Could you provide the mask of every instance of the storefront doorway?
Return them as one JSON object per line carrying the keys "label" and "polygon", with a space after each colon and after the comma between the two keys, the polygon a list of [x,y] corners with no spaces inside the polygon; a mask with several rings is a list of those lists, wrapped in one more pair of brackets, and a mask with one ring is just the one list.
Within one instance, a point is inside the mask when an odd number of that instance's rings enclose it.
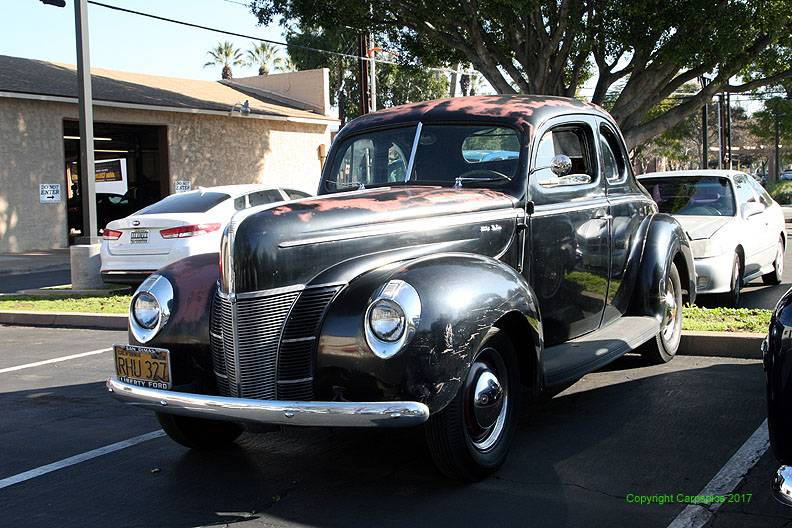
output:
{"label": "storefront doorway", "polygon": [[[95,168],[97,213],[97,228],[100,235],[107,223],[126,216],[169,195],[169,183],[166,126],[131,125],[110,123],[94,123]],[[80,142],[78,121],[65,120],[63,127],[64,132],[65,172],[68,213],[69,243],[73,243],[83,233],[82,204],[80,192]]]}

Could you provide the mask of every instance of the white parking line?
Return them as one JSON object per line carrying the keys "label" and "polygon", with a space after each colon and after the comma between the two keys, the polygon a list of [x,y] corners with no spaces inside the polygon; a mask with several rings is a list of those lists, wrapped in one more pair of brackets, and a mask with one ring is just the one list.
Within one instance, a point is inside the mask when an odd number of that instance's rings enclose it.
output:
{"label": "white parking line", "polygon": [[[767,418],[738,450],[712,479],[697,495],[702,496],[725,495],[733,491],[751,468],[755,465],[768,449],[769,441]],[[709,522],[722,503],[716,502],[708,505],[688,505],[672,522],[668,528],[700,528]]]}
{"label": "white parking line", "polygon": [[164,430],[158,430],[144,434],[119,442],[102,447],[80,454],[49,464],[0,480],[0,489],[44,475],[106,454],[121,450],[152,439],[158,438],[165,435]]}
{"label": "white parking line", "polygon": [[0,369],[0,374],[39,366],[83,357],[103,353],[112,350],[111,348],[105,348],[103,349],[97,350],[60,357],[11,367]]}

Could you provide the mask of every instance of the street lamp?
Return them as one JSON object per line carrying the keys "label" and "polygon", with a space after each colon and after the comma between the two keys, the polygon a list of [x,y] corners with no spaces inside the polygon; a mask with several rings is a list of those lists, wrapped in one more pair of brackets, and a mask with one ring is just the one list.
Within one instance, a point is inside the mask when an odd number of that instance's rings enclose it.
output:
{"label": "street lamp", "polygon": [[[74,0],[77,62],[80,152],[80,185],[83,223],[82,236],[77,239],[78,244],[70,247],[72,288],[77,289],[89,289],[103,286],[99,272],[100,262],[99,252],[100,242],[98,238],[95,184],[94,141],[92,106],[92,94],[88,35],[87,0]],[[65,0],[40,0],[43,4],[59,7],[65,7]]]}

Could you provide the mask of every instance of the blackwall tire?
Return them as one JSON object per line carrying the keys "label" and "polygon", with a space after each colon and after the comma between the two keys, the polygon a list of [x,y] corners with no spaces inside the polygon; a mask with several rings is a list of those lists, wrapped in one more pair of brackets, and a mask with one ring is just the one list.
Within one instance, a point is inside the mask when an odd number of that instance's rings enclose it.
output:
{"label": "blackwall tire", "polygon": [[[454,399],[441,411],[431,416],[425,427],[426,438],[431,455],[438,470],[449,478],[466,481],[478,481],[498,470],[505,461],[515,432],[520,414],[521,393],[519,364],[513,344],[504,331],[494,328],[489,331],[475,355],[467,376]],[[496,396],[497,390],[490,391],[489,406],[481,404],[487,402],[487,391],[483,387],[493,388],[492,378],[501,389],[500,401]]]}
{"label": "blackwall tire", "polygon": [[717,305],[732,308],[738,308],[740,303],[741,291],[743,285],[741,261],[739,255],[735,252],[733,260],[732,273],[729,292],[718,294],[715,297]]}
{"label": "blackwall tire", "polygon": [[243,428],[239,425],[231,422],[217,421],[160,413],[156,414],[162,428],[171,439],[188,448],[199,450],[218,450],[227,448],[243,433]]}
{"label": "blackwall tire", "polygon": [[663,319],[661,323],[660,332],[651,340],[641,347],[640,351],[648,364],[663,364],[668,362],[676,355],[681,339],[682,315],[682,291],[680,277],[676,266],[672,263],[666,281],[666,292],[663,301]]}

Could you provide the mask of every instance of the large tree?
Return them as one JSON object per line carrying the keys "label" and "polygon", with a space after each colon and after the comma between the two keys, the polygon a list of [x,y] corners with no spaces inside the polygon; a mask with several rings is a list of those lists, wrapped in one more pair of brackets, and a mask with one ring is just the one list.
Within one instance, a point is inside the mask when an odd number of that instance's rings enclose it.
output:
{"label": "large tree", "polygon": [[[738,92],[752,90],[791,76],[789,47],[792,31],[792,11],[787,0],[508,0],[448,0],[444,2],[425,2],[421,0],[327,0],[319,9],[313,0],[251,0],[251,8],[261,23],[270,23],[277,17],[313,26],[345,28],[351,35],[358,31],[380,31],[424,64],[470,62],[499,93],[575,95],[587,77],[598,76],[592,101],[602,104],[611,91],[610,111],[620,123],[630,147],[639,145],[682,122],[719,91]],[[649,113],[680,87],[706,73],[713,80],[696,94],[656,115]]]}
{"label": "large tree", "polygon": [[216,46],[207,52],[211,59],[203,65],[206,67],[220,65],[222,66],[221,79],[232,79],[233,75],[232,70],[232,66],[240,66],[245,64],[241,50],[237,48],[229,41],[218,42]]}
{"label": "large tree", "polygon": [[[385,107],[442,97],[448,94],[448,81],[445,75],[436,71],[407,64],[402,65],[390,64],[394,57],[389,55],[386,62],[377,62],[376,67],[378,106]],[[339,107],[339,117],[343,124],[359,114],[360,96],[357,81],[358,60],[352,58],[315,52],[295,46],[289,49],[289,57],[298,69],[329,68],[329,74],[331,103]],[[294,24],[286,28],[286,41],[293,45],[323,49],[336,50],[348,55],[356,53],[357,33],[344,27],[332,27],[326,28]],[[379,34],[379,47],[390,48],[394,44],[382,41],[388,37]]]}

